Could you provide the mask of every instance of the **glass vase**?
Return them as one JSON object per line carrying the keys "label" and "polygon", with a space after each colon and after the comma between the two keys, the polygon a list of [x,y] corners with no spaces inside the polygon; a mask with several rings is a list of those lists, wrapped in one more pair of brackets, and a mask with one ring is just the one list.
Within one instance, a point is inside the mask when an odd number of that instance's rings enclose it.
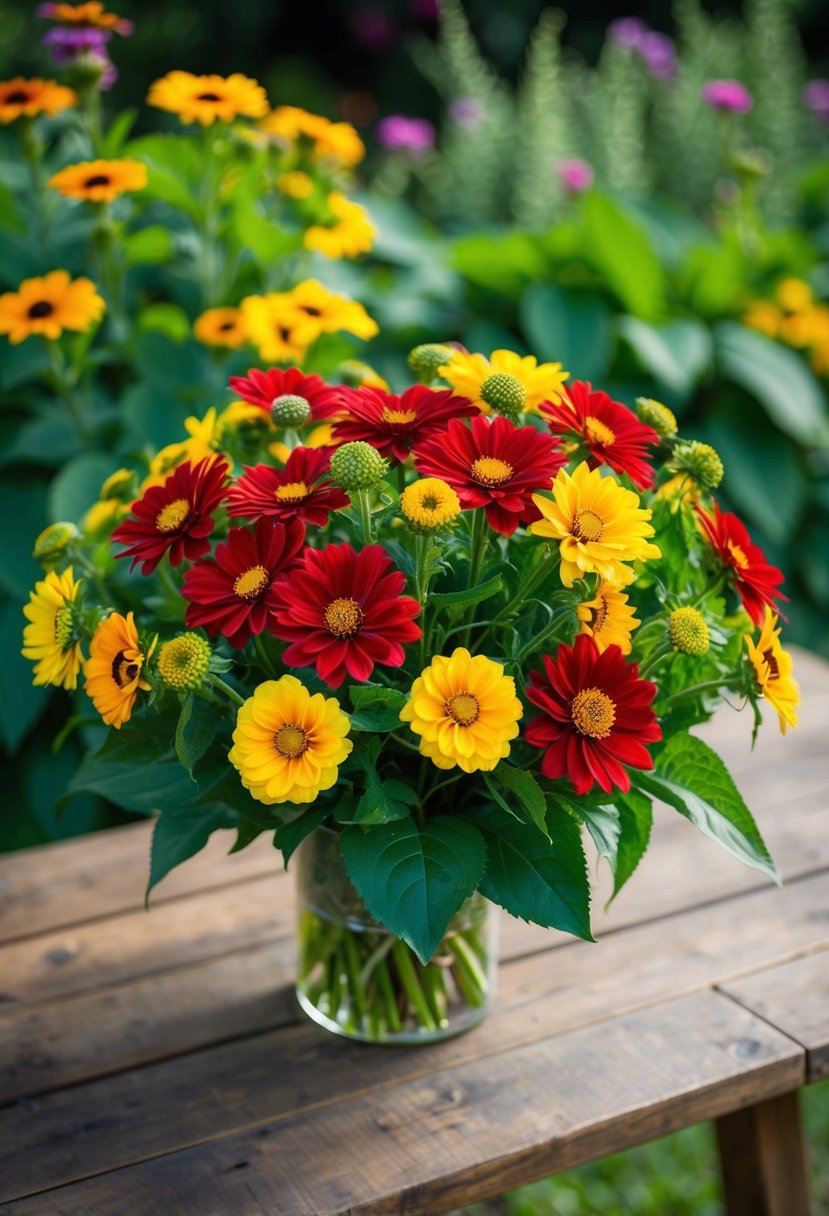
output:
{"label": "glass vase", "polygon": [[321,827],[304,840],[294,857],[297,878],[298,1002],[306,1014],[320,1026],[345,1037],[374,1043],[411,1044],[432,1042],[456,1035],[474,1026],[485,1016],[493,996],[497,962],[497,910],[478,893],[468,898],[448,925],[446,933],[432,958],[424,966],[409,946],[371,918],[347,876],[340,852],[338,833]]}

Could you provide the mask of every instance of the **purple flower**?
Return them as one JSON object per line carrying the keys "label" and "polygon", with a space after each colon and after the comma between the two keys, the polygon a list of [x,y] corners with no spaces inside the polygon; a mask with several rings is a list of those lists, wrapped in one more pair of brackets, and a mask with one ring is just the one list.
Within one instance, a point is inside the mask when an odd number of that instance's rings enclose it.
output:
{"label": "purple flower", "polygon": [[654,30],[648,30],[642,37],[637,48],[651,74],[660,79],[670,79],[675,75],[677,67],[677,60],[673,41],[666,35]]}
{"label": "purple flower", "polygon": [[462,126],[472,130],[478,127],[484,116],[484,108],[474,97],[463,96],[455,99],[449,104],[449,112],[453,121]]}
{"label": "purple flower", "polygon": [[377,138],[383,147],[390,150],[404,149],[418,153],[433,148],[435,140],[435,130],[431,123],[424,119],[402,115],[390,115],[379,122],[376,129]]}
{"label": "purple flower", "polygon": [[701,95],[704,102],[719,111],[740,114],[748,113],[753,107],[753,98],[744,85],[738,81],[732,80],[713,80],[707,82],[703,87]]}
{"label": "purple flower", "polygon": [[105,47],[111,36],[110,32],[93,27],[72,27],[59,25],[46,32],[41,41],[51,49],[52,59],[55,64],[65,68],[79,63],[89,65],[100,73],[98,88],[105,90],[111,88],[117,78],[117,71]]}
{"label": "purple flower", "polygon": [[814,79],[807,83],[803,91],[803,100],[806,107],[810,110],[823,122],[829,122],[829,80],[823,79]]}
{"label": "purple flower", "polygon": [[594,172],[591,166],[584,160],[577,158],[569,158],[557,162],[555,168],[565,193],[571,196],[583,194],[592,186],[594,179]]}
{"label": "purple flower", "polygon": [[649,33],[649,27],[640,18],[632,16],[615,19],[609,26],[607,33],[610,40],[621,46],[631,49],[639,49],[642,39]]}

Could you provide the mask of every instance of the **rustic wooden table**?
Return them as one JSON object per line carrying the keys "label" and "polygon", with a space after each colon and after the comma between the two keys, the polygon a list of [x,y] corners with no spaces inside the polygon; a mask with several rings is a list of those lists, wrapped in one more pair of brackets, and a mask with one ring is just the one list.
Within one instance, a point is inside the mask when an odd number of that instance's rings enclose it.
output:
{"label": "rustic wooden table", "polygon": [[238,857],[224,857],[229,841],[220,839],[161,886],[149,914],[142,909],[149,824],[0,858],[0,1211],[21,1216],[228,1216],[438,1213],[705,1119],[717,1119],[730,1213],[800,1216],[809,1210],[797,1101],[798,1087],[829,1073],[829,666],[801,654],[798,667],[804,698],[801,729],[782,740],[770,721],[755,756],[748,754],[749,716],[724,712],[706,734],[728,760],[786,879],[781,891],[730,858],[676,814],[659,815],[650,853],[609,914],[596,916],[597,946],[504,919],[498,1003],[479,1029],[441,1045],[412,1049],[372,1048],[332,1038],[300,1018],[294,1003],[292,886],[264,838]]}

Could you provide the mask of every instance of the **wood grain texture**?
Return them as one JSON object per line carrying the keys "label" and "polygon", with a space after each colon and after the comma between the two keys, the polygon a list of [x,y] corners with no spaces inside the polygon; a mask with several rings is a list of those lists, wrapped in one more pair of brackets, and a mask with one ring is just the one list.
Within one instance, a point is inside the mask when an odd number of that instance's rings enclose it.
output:
{"label": "wood grain texture", "polygon": [[728,1216],[811,1216],[808,1168],[797,1092],[790,1092],[717,1119],[717,1133],[727,1212]]}

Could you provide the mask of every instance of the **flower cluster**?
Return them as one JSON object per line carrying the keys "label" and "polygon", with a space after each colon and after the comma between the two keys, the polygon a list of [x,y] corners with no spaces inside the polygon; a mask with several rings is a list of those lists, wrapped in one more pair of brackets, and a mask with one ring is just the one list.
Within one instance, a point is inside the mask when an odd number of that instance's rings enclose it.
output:
{"label": "flower cluster", "polygon": [[743,318],[745,324],[770,338],[807,353],[813,369],[821,376],[829,376],[829,306],[816,300],[810,286],[802,280],[795,278],[786,278],[777,283],[772,299],[757,299],[751,302]]}

